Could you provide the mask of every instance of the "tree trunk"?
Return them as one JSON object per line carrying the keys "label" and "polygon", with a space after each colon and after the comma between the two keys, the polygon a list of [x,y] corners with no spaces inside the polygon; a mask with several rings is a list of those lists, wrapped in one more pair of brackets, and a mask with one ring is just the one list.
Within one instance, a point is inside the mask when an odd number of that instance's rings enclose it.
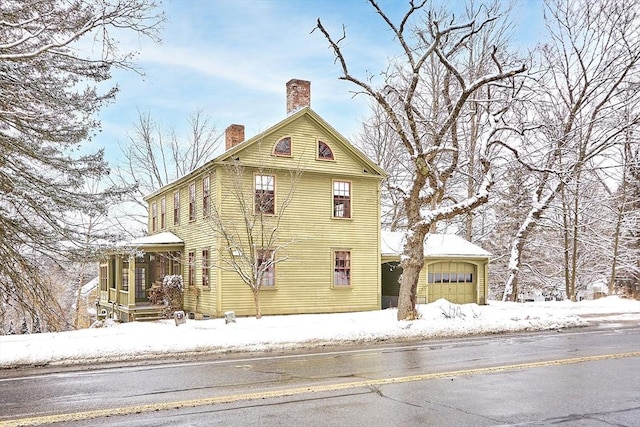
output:
{"label": "tree trunk", "polygon": [[75,308],[73,318],[73,329],[79,329],[79,322],[81,306],[82,298],[82,288],[85,282],[84,283],[85,278],[85,274],[86,262],[82,261],[82,263],[80,267],[80,271],[77,278],[78,287],[74,297],[75,301]]}
{"label": "tree trunk", "polygon": [[522,250],[524,247],[525,241],[537,224],[539,220],[552,201],[563,187],[562,181],[558,181],[541,200],[535,203],[528,213],[515,236],[512,242],[510,259],[508,268],[510,273],[505,285],[503,296],[503,301],[507,301],[510,294],[513,301],[517,298],[517,288],[518,282],[517,278],[522,260]]}
{"label": "tree trunk", "polygon": [[416,308],[417,300],[417,289],[420,273],[424,264],[424,244],[425,234],[421,232],[416,232],[409,235],[404,248],[403,257],[400,264],[403,269],[399,293],[397,320],[412,320],[417,318],[417,312]]}
{"label": "tree trunk", "polygon": [[627,179],[627,175],[626,173],[627,169],[625,165],[623,168],[623,174],[621,180],[621,184],[619,190],[621,197],[620,204],[616,213],[616,220],[613,235],[612,262],[608,286],[608,294],[613,295],[614,291],[620,247],[620,236],[622,223],[626,208]]}
{"label": "tree trunk", "polygon": [[255,287],[252,289],[253,293],[254,301],[256,313],[256,319],[261,319],[262,315],[261,316],[260,296],[259,288]]}
{"label": "tree trunk", "polygon": [[570,240],[569,231],[570,225],[569,218],[568,205],[566,199],[566,195],[564,187],[561,190],[562,208],[563,230],[563,269],[565,285],[565,294],[566,298],[570,298],[571,295],[570,288],[571,279],[570,274]]}

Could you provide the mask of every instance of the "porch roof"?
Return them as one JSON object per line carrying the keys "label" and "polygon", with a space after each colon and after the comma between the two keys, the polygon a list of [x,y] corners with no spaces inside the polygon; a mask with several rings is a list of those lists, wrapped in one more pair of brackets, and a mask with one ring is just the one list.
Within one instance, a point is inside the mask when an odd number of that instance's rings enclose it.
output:
{"label": "porch roof", "polygon": [[[491,253],[459,236],[451,234],[429,234],[424,244],[424,253],[425,257],[450,257],[473,258],[489,258]],[[405,232],[394,232],[382,230],[381,235],[381,255],[384,257],[398,257],[402,254],[405,238]]]}
{"label": "porch roof", "polygon": [[163,232],[135,239],[126,245],[129,246],[141,249],[164,249],[166,250],[176,248],[180,248],[184,246],[184,241],[173,233],[169,232]]}

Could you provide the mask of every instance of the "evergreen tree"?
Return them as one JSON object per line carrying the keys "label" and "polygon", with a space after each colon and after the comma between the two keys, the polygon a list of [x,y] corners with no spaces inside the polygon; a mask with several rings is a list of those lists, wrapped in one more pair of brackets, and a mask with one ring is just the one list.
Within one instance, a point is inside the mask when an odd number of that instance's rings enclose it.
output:
{"label": "evergreen tree", "polygon": [[23,317],[22,324],[21,322],[20,334],[28,334],[30,333],[28,325],[26,319],[26,317]]}
{"label": "evergreen tree", "polygon": [[[109,172],[101,150],[91,154],[77,155],[79,149],[100,127],[94,116],[99,109],[114,99],[117,89],[98,90],[97,84],[109,80],[112,67],[131,68],[131,54],[120,54],[115,36],[127,30],[155,38],[158,24],[164,19],[156,14],[154,0],[50,0],[3,0],[0,4],[0,256],[0,292],[9,301],[1,310],[20,310],[27,313],[41,313],[49,325],[54,324],[62,311],[56,308],[51,289],[39,267],[45,258],[60,261],[69,246],[84,241],[82,228],[77,226],[77,214],[93,215],[104,212],[121,190],[110,188],[96,193],[85,190],[86,179],[99,179]],[[85,38],[94,46],[102,46],[102,51],[83,51]]]}
{"label": "evergreen tree", "polygon": [[41,328],[40,319],[38,315],[37,314],[34,318],[33,323],[33,333],[40,333],[42,332]]}

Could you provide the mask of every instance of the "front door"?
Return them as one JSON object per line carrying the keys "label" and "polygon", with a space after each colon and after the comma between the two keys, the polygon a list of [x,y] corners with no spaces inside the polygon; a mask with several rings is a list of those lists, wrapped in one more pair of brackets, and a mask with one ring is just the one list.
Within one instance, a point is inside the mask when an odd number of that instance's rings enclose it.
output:
{"label": "front door", "polygon": [[136,302],[148,301],[147,289],[146,282],[146,271],[147,267],[143,264],[136,264],[135,271],[135,298]]}

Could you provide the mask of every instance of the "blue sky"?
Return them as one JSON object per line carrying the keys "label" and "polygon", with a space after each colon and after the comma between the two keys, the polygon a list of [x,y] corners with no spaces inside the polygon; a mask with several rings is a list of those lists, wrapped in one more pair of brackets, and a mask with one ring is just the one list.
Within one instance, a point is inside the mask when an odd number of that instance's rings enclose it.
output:
{"label": "blue sky", "polygon": [[[175,127],[179,133],[186,131],[188,115],[197,109],[205,110],[221,133],[231,123],[245,124],[247,139],[285,118],[285,83],[292,78],[311,80],[311,107],[348,139],[359,132],[361,119],[368,113],[368,100],[363,96],[352,97],[353,85],[337,79],[341,72],[325,39],[318,31],[311,33],[318,17],[333,34],[338,35],[345,24],[347,33],[343,46],[354,71],[367,69],[375,73],[385,68],[387,58],[393,54],[395,48],[390,32],[366,0],[165,0],[162,7],[168,19],[164,27],[161,44],[135,38],[124,40],[123,48],[140,52],[136,62],[146,75],[142,77],[132,72],[116,71],[114,77],[121,90],[115,102],[101,111],[102,131],[94,140],[90,148],[105,147],[108,159],[114,166],[121,157],[118,145],[125,143],[137,119],[137,109],[147,112],[165,128]],[[541,0],[520,0],[517,5],[516,38],[523,44],[532,44],[542,26]],[[381,6],[397,23],[408,7],[408,0],[380,0]],[[453,1],[454,6],[460,6],[461,2]]]}

